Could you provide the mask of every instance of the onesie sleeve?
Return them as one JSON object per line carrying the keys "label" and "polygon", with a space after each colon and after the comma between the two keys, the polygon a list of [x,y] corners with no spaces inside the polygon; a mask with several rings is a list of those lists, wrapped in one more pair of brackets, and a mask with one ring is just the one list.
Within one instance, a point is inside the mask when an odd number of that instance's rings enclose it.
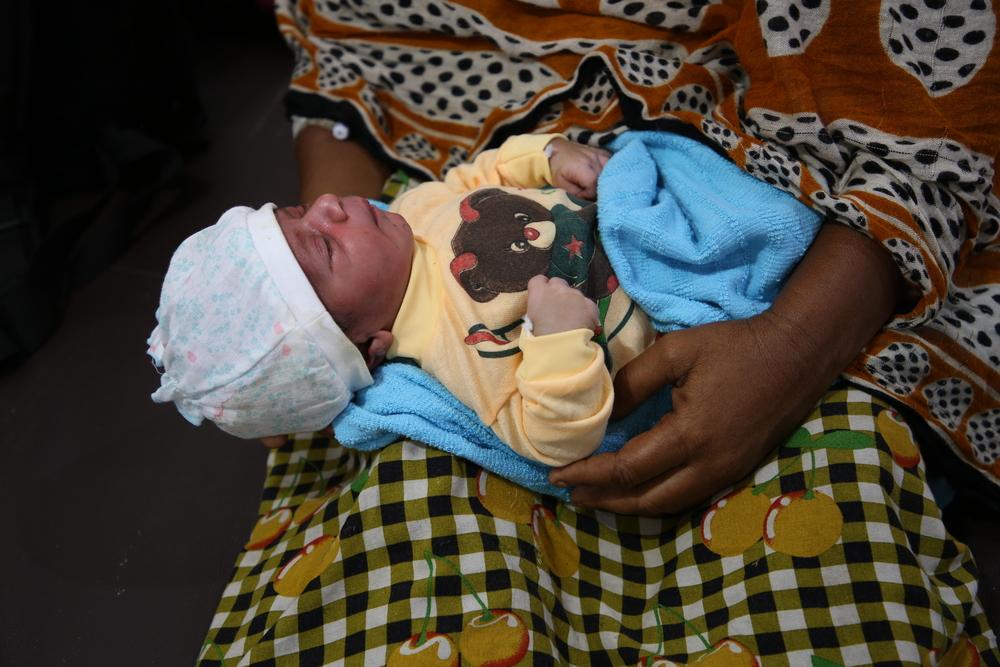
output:
{"label": "onesie sleeve", "polygon": [[432,181],[423,183],[399,196],[389,208],[404,216],[418,232],[425,233],[428,225],[437,224],[438,218],[431,213],[439,206],[479,188],[489,186],[510,186],[522,188],[537,188],[550,184],[551,176],[548,157],[544,151],[549,142],[563,135],[555,134],[532,135],[532,134],[512,136],[500,148],[483,152],[473,162],[461,164],[451,169],[443,181]]}
{"label": "onesie sleeve", "polygon": [[458,165],[450,170],[445,177],[444,182],[453,192],[464,193],[487,185],[511,186],[523,188],[533,188],[542,187],[551,183],[551,174],[548,157],[544,152],[545,147],[554,139],[562,135],[556,134],[528,134],[514,136],[506,140],[499,149],[484,151],[471,162]]}
{"label": "onesie sleeve", "polygon": [[493,426],[498,435],[520,454],[549,465],[561,466],[588,456],[598,447],[604,436],[614,399],[611,377],[605,365],[603,350],[592,341],[593,332],[584,328],[536,337],[529,332],[523,332],[519,342],[522,354],[522,361],[516,373],[517,391],[500,411]]}

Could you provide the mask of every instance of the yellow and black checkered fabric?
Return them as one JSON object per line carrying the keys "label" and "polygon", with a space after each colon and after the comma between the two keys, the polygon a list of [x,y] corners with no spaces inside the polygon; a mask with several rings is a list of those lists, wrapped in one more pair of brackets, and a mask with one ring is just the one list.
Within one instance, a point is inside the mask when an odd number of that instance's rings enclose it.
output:
{"label": "yellow and black checkered fabric", "polygon": [[962,657],[1000,666],[995,639],[977,599],[977,571],[967,548],[947,534],[908,428],[893,409],[863,390],[841,386],[830,391],[799,432],[729,494],[682,516],[651,519],[581,509],[517,488],[460,459],[413,442],[398,442],[372,455],[345,450],[327,435],[301,435],[271,454],[259,519],[224,591],[198,659],[201,665],[619,665],[688,663],[711,656],[773,664],[871,665],[878,664],[939,664]]}

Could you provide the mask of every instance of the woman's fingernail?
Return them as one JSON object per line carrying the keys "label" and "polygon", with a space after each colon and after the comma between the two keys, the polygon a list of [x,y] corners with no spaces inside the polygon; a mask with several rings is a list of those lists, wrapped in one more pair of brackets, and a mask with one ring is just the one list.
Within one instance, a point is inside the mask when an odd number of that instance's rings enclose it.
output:
{"label": "woman's fingernail", "polygon": [[555,480],[554,485],[560,488],[566,488],[568,485],[565,481],[561,480]]}

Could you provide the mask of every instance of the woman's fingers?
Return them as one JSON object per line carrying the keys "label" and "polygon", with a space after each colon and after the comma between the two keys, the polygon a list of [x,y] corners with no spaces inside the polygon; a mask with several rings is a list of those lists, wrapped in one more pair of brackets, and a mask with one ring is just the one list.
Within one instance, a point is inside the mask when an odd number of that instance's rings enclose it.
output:
{"label": "woman's fingers", "polygon": [[288,439],[288,435],[281,435],[277,436],[269,436],[260,438],[261,443],[268,448],[276,448],[280,447],[286,443]]}
{"label": "woman's fingers", "polygon": [[627,489],[617,488],[581,487],[573,490],[572,501],[577,505],[619,513],[652,516],[678,513],[689,508],[698,501],[711,494],[705,492],[705,480],[698,474],[695,466],[686,465],[666,471],[636,487]]}
{"label": "woman's fingers", "polygon": [[685,457],[683,443],[678,442],[671,427],[673,420],[673,414],[668,414],[651,430],[638,435],[627,443],[617,452],[600,454],[582,459],[562,468],[555,469],[550,475],[550,481],[558,486],[595,487],[622,489],[633,489],[669,470],[683,464]]}
{"label": "woman's fingers", "polygon": [[716,475],[699,473],[704,467],[704,463],[685,441],[678,423],[668,415],[653,428],[630,441],[618,452],[590,457],[553,472],[549,477],[554,483],[575,486],[571,499],[575,504],[626,514],[656,515],[681,512],[715,492]]}

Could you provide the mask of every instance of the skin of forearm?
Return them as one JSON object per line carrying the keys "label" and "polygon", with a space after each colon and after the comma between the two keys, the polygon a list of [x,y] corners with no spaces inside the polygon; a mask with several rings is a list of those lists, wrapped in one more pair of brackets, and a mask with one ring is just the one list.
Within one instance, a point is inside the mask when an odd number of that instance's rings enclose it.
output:
{"label": "skin of forearm", "polygon": [[912,296],[891,257],[877,242],[859,232],[835,223],[825,223],[809,250],[794,270],[771,308],[764,316],[779,325],[804,347],[803,353],[816,364],[811,370],[823,384],[831,383],[857,356],[872,337]]}
{"label": "skin of forearm", "polygon": [[329,129],[319,126],[311,125],[303,128],[295,139],[295,154],[299,169],[301,203],[308,204],[323,194],[356,195],[372,198],[378,197],[391,169],[376,158],[361,144],[351,140],[339,140],[333,137]]}

